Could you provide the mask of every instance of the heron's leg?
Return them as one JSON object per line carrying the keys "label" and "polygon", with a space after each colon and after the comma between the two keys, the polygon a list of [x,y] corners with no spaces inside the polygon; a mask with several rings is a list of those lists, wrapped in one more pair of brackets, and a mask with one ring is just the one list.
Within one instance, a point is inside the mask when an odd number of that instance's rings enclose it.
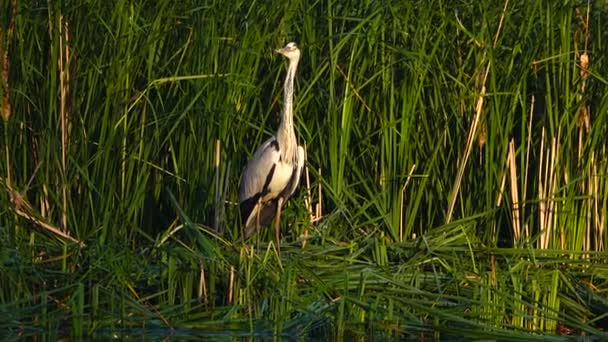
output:
{"label": "heron's leg", "polygon": [[279,255],[280,253],[280,219],[281,211],[283,203],[283,198],[284,197],[280,196],[277,201],[277,207],[275,221],[275,235],[277,248]]}

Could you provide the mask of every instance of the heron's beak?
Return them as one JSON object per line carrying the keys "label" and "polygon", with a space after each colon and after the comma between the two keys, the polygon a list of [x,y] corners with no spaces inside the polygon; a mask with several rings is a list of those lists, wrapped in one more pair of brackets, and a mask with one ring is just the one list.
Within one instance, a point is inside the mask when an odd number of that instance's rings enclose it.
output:
{"label": "heron's beak", "polygon": [[285,53],[285,49],[283,48],[279,48],[281,49],[277,49],[275,50],[276,52],[284,55]]}

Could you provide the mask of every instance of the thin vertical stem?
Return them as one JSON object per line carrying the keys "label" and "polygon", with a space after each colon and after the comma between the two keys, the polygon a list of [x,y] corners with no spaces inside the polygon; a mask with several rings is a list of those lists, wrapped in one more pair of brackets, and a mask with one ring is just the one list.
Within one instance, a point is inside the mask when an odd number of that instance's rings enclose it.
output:
{"label": "thin vertical stem", "polygon": [[68,120],[69,114],[66,105],[69,89],[69,66],[70,54],[68,44],[68,25],[64,20],[62,15],[59,16],[59,60],[58,60],[60,87],[60,108],[61,130],[61,160],[62,164],[61,181],[62,204],[61,215],[61,228],[63,232],[67,232],[68,185],[67,182],[67,157],[69,145],[69,133]]}

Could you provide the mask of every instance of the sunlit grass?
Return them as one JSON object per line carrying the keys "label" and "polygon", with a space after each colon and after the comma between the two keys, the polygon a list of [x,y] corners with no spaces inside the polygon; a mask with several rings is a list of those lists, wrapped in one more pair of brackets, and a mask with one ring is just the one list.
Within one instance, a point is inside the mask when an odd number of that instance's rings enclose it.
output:
{"label": "sunlit grass", "polygon": [[[0,169],[0,309],[2,337],[37,336],[52,340],[66,336],[129,336],[143,331],[155,336],[294,336],[333,339],[365,337],[544,339],[561,335],[602,335],[608,322],[606,235],[608,207],[607,147],[608,113],[605,5],[581,1],[551,2],[516,1],[484,3],[436,1],[387,3],[333,2],[252,3],[243,1],[195,3],[164,1],[71,4],[15,2],[16,10],[2,12],[1,58],[7,51],[6,78],[2,77],[2,111]],[[296,129],[299,141],[307,146],[308,180],[284,211],[280,258],[269,229],[242,242],[235,192],[246,159],[278,126],[285,61],[272,51],[290,40],[299,42],[303,56],[296,80]]]}

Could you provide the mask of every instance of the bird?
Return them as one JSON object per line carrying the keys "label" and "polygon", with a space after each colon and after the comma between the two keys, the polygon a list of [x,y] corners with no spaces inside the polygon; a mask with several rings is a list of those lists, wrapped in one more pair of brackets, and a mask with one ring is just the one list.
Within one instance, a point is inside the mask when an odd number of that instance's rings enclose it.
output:
{"label": "bird", "polygon": [[281,121],[276,134],[264,142],[255,152],[247,164],[243,172],[239,188],[239,203],[244,234],[244,238],[247,239],[262,226],[268,224],[275,216],[275,236],[277,249],[280,254],[280,231],[279,226],[282,207],[295,191],[298,185],[304,164],[305,156],[303,147],[298,145],[294,129],[293,108],[294,80],[300,57],[300,51],[296,43],[291,42],[276,51],[288,59],[289,64],[284,83],[284,97]]}

